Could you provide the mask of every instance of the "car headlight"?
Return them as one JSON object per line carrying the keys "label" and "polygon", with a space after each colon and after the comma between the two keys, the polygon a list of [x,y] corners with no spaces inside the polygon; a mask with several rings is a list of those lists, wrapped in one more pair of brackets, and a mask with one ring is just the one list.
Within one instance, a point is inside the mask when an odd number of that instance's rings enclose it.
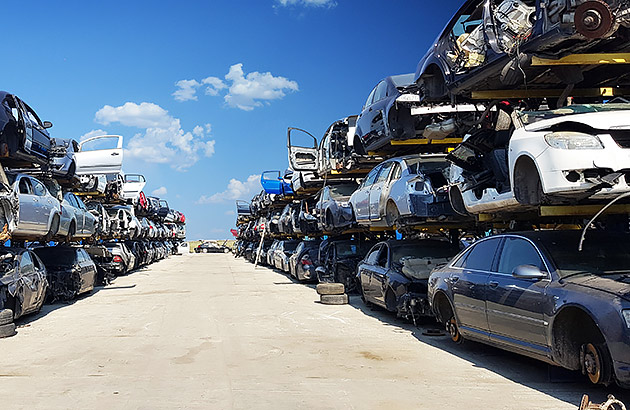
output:
{"label": "car headlight", "polygon": [[630,309],[627,309],[622,311],[622,315],[625,321],[626,326],[630,329]]}
{"label": "car headlight", "polygon": [[544,135],[545,140],[550,147],[561,149],[603,149],[604,147],[599,137],[592,135],[578,132],[562,131],[560,132],[555,132]]}

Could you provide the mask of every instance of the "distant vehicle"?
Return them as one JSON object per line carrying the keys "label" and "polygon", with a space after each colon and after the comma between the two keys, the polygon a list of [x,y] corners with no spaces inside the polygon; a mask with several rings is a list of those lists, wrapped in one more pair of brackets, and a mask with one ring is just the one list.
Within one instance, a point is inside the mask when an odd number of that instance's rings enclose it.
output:
{"label": "distant vehicle", "polygon": [[300,242],[295,251],[289,258],[288,267],[289,273],[299,281],[317,281],[317,276],[316,272],[320,240],[306,240]]}
{"label": "distant vehicle", "polygon": [[6,174],[9,182],[13,190],[17,195],[19,200],[19,221],[12,233],[12,238],[16,239],[37,240],[42,239],[49,242],[57,233],[60,225],[61,211],[61,206],[58,199],[49,193],[49,192],[42,182],[28,175],[19,173],[7,172]]}
{"label": "distant vehicle", "polygon": [[332,232],[339,229],[351,227],[356,222],[350,202],[351,195],[355,192],[358,186],[355,182],[342,184],[325,186],[320,192],[318,200],[315,206],[315,213],[318,218],[318,224],[322,231],[327,232]]}
{"label": "distant vehicle", "polygon": [[295,251],[297,247],[300,242],[299,240],[283,240],[279,242],[279,243],[274,252],[273,259],[273,266],[278,269],[284,272],[289,272],[289,259]]}
{"label": "distant vehicle", "polygon": [[140,194],[144,188],[146,184],[146,180],[144,176],[139,174],[124,174],[124,184],[122,190],[122,199],[129,202],[134,204],[139,200]]}
{"label": "distant vehicle", "polygon": [[60,226],[58,232],[58,236],[64,237],[68,242],[75,238],[87,238],[92,236],[96,233],[98,221],[96,217],[92,214],[80,198],[71,192],[67,192],[63,197],[61,212]]}
{"label": "distant vehicle", "polygon": [[[0,249],[0,278],[0,309],[12,309],[14,320],[25,315],[39,311],[44,303],[48,284],[46,277],[46,268],[40,259],[31,250],[4,247]],[[24,287],[26,283],[30,285]]]}
{"label": "distant vehicle", "polygon": [[517,232],[497,235],[479,240],[457,255],[450,263],[434,270],[429,279],[428,298],[438,321],[445,324],[453,341],[460,344],[465,338],[488,344],[572,370],[582,370],[592,383],[607,385],[614,382],[625,388],[630,388],[630,285],[629,279],[630,254],[626,251],[630,245],[629,234],[591,230],[587,231],[582,250],[578,251],[582,231],[551,231]]}
{"label": "distant vehicle", "polygon": [[135,265],[135,256],[123,242],[107,242],[103,244],[111,255],[111,259],[108,260],[101,264],[102,268],[118,276],[127,274]]}
{"label": "distant vehicle", "polygon": [[357,267],[357,276],[359,289],[363,299],[366,303],[373,303],[410,320],[414,320],[422,316],[432,316],[427,295],[427,286],[430,273],[433,268],[448,261],[457,254],[459,249],[446,241],[431,239],[425,239],[414,241],[399,241],[391,240],[378,243],[371,249]]}
{"label": "distant vehicle", "polygon": [[450,95],[469,98],[472,92],[482,90],[513,90],[523,87],[531,89],[548,88],[562,88],[567,84],[575,84],[578,88],[620,86],[619,80],[627,71],[621,66],[591,64],[573,65],[572,69],[552,69],[546,64],[534,65],[533,57],[556,59],[572,54],[627,52],[629,43],[624,39],[625,32],[630,26],[630,20],[627,16],[630,8],[627,2],[619,0],[595,0],[567,2],[563,0],[542,1],[526,0],[467,0],[461,7],[418,64],[414,79],[420,87],[422,97],[429,101],[442,100],[451,101]]}
{"label": "distant vehicle", "polygon": [[610,103],[604,104],[576,104],[556,110],[532,111],[514,110],[511,116],[512,126],[505,130],[482,129],[473,133],[460,145],[447,155],[447,159],[455,165],[451,169],[449,179],[453,186],[449,193],[453,208],[459,213],[507,212],[528,210],[541,205],[574,204],[586,201],[606,201],[630,190],[626,181],[630,167],[630,134],[629,128],[630,103]]}
{"label": "distant vehicle", "polygon": [[363,225],[393,227],[409,223],[445,221],[456,216],[449,202],[447,180],[450,165],[443,154],[429,154],[427,155],[416,155],[394,158],[381,163],[370,172],[349,199],[357,223]]}
{"label": "distant vehicle", "polygon": [[349,240],[337,240],[327,239],[322,241],[319,247],[317,268],[316,269],[318,281],[322,283],[330,282],[343,283],[347,294],[356,290],[356,268],[359,262],[363,259],[374,243],[372,242]]}
{"label": "distant vehicle", "polygon": [[47,129],[53,126],[50,121],[42,121],[31,107],[14,95],[0,90],[0,157],[3,157],[3,165],[15,167],[28,167],[32,164],[47,165],[49,160],[49,153],[51,146],[51,141]]}
{"label": "distant vehicle", "polygon": [[74,160],[74,154],[79,151],[79,143],[73,139],[51,138],[50,161],[50,167],[55,177],[68,183],[72,181],[75,176],[76,168],[76,164]]}
{"label": "distant vehicle", "polygon": [[293,195],[293,190],[291,184],[292,175],[293,171],[289,170],[286,170],[283,176],[280,171],[266,171],[261,174],[261,184],[264,190],[267,194],[280,195]]}
{"label": "distant vehicle", "polygon": [[74,299],[79,295],[93,290],[97,274],[96,267],[87,252],[82,248],[63,245],[51,247],[39,247],[32,250],[41,260],[46,268],[47,276],[49,284],[47,298],[50,302],[61,300],[70,300]]}
{"label": "distant vehicle", "polygon": [[275,252],[279,245],[281,241],[276,239],[272,243],[267,251],[267,255],[266,264],[273,267],[274,265]]}
{"label": "distant vehicle", "polygon": [[226,248],[219,245],[213,242],[204,242],[200,244],[194,249],[195,253],[225,253]]}

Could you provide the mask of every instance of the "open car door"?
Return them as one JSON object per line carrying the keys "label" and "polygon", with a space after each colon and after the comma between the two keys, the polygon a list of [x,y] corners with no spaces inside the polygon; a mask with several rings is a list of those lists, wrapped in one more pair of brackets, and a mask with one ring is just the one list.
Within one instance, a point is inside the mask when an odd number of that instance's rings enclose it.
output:
{"label": "open car door", "polygon": [[319,162],[318,157],[318,146],[317,139],[311,134],[304,130],[297,128],[289,127],[287,134],[287,143],[289,158],[289,167],[295,171],[317,171]]}
{"label": "open car door", "polygon": [[286,182],[282,175],[280,171],[264,171],[261,176],[261,184],[265,192],[269,194],[284,195],[292,195],[293,191],[290,184]]}
{"label": "open car door", "polygon": [[122,190],[122,198],[125,200],[130,200],[135,202],[138,198],[143,189],[146,184],[146,180],[144,176],[139,174],[125,174],[123,187]]}
{"label": "open car door", "polygon": [[79,150],[74,155],[77,175],[98,174],[116,174],[121,173],[123,157],[123,137],[116,135],[105,135],[103,136],[93,137],[79,143]]}

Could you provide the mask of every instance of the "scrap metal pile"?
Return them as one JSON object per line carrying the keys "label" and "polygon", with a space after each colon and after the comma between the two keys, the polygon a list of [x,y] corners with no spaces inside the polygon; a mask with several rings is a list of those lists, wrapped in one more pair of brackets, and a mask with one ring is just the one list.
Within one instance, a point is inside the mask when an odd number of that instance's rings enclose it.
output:
{"label": "scrap metal pile", "polygon": [[[630,303],[625,254],[630,246],[628,231],[630,167],[630,2],[626,0],[466,0],[412,73],[387,77],[373,87],[360,113],[333,122],[320,140],[301,128],[288,128],[288,170],[263,172],[261,179],[263,190],[249,201],[237,201],[238,254],[289,273],[299,281],[340,282],[348,293],[356,288],[364,300],[415,321],[422,316],[434,316],[458,343],[466,338],[488,343],[586,374],[592,383],[630,385]],[[611,201],[617,201],[594,221],[588,221]]]}
{"label": "scrap metal pile", "polygon": [[185,218],[183,214],[169,207],[167,202],[156,197],[147,197],[142,191],[146,183],[144,175],[123,173],[123,137],[115,135],[98,136],[82,140],[51,138],[47,130],[53,125],[48,121],[41,121],[33,109],[15,95],[0,91],[0,240],[5,246],[0,248],[0,337],[15,334],[14,319],[26,314],[39,311],[45,302],[74,299],[77,295],[91,291],[96,284],[109,282],[115,277],[176,253],[179,245],[185,238]]}

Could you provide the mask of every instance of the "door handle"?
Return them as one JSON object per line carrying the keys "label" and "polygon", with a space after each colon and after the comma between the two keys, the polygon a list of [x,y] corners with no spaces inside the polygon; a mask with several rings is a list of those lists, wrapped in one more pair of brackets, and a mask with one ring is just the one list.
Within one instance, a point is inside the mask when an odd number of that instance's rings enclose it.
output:
{"label": "door handle", "polygon": [[491,281],[488,283],[490,288],[496,288],[498,287],[499,283],[495,281]]}
{"label": "door handle", "polygon": [[111,156],[116,156],[121,155],[117,152],[113,152],[112,154],[111,152]]}

